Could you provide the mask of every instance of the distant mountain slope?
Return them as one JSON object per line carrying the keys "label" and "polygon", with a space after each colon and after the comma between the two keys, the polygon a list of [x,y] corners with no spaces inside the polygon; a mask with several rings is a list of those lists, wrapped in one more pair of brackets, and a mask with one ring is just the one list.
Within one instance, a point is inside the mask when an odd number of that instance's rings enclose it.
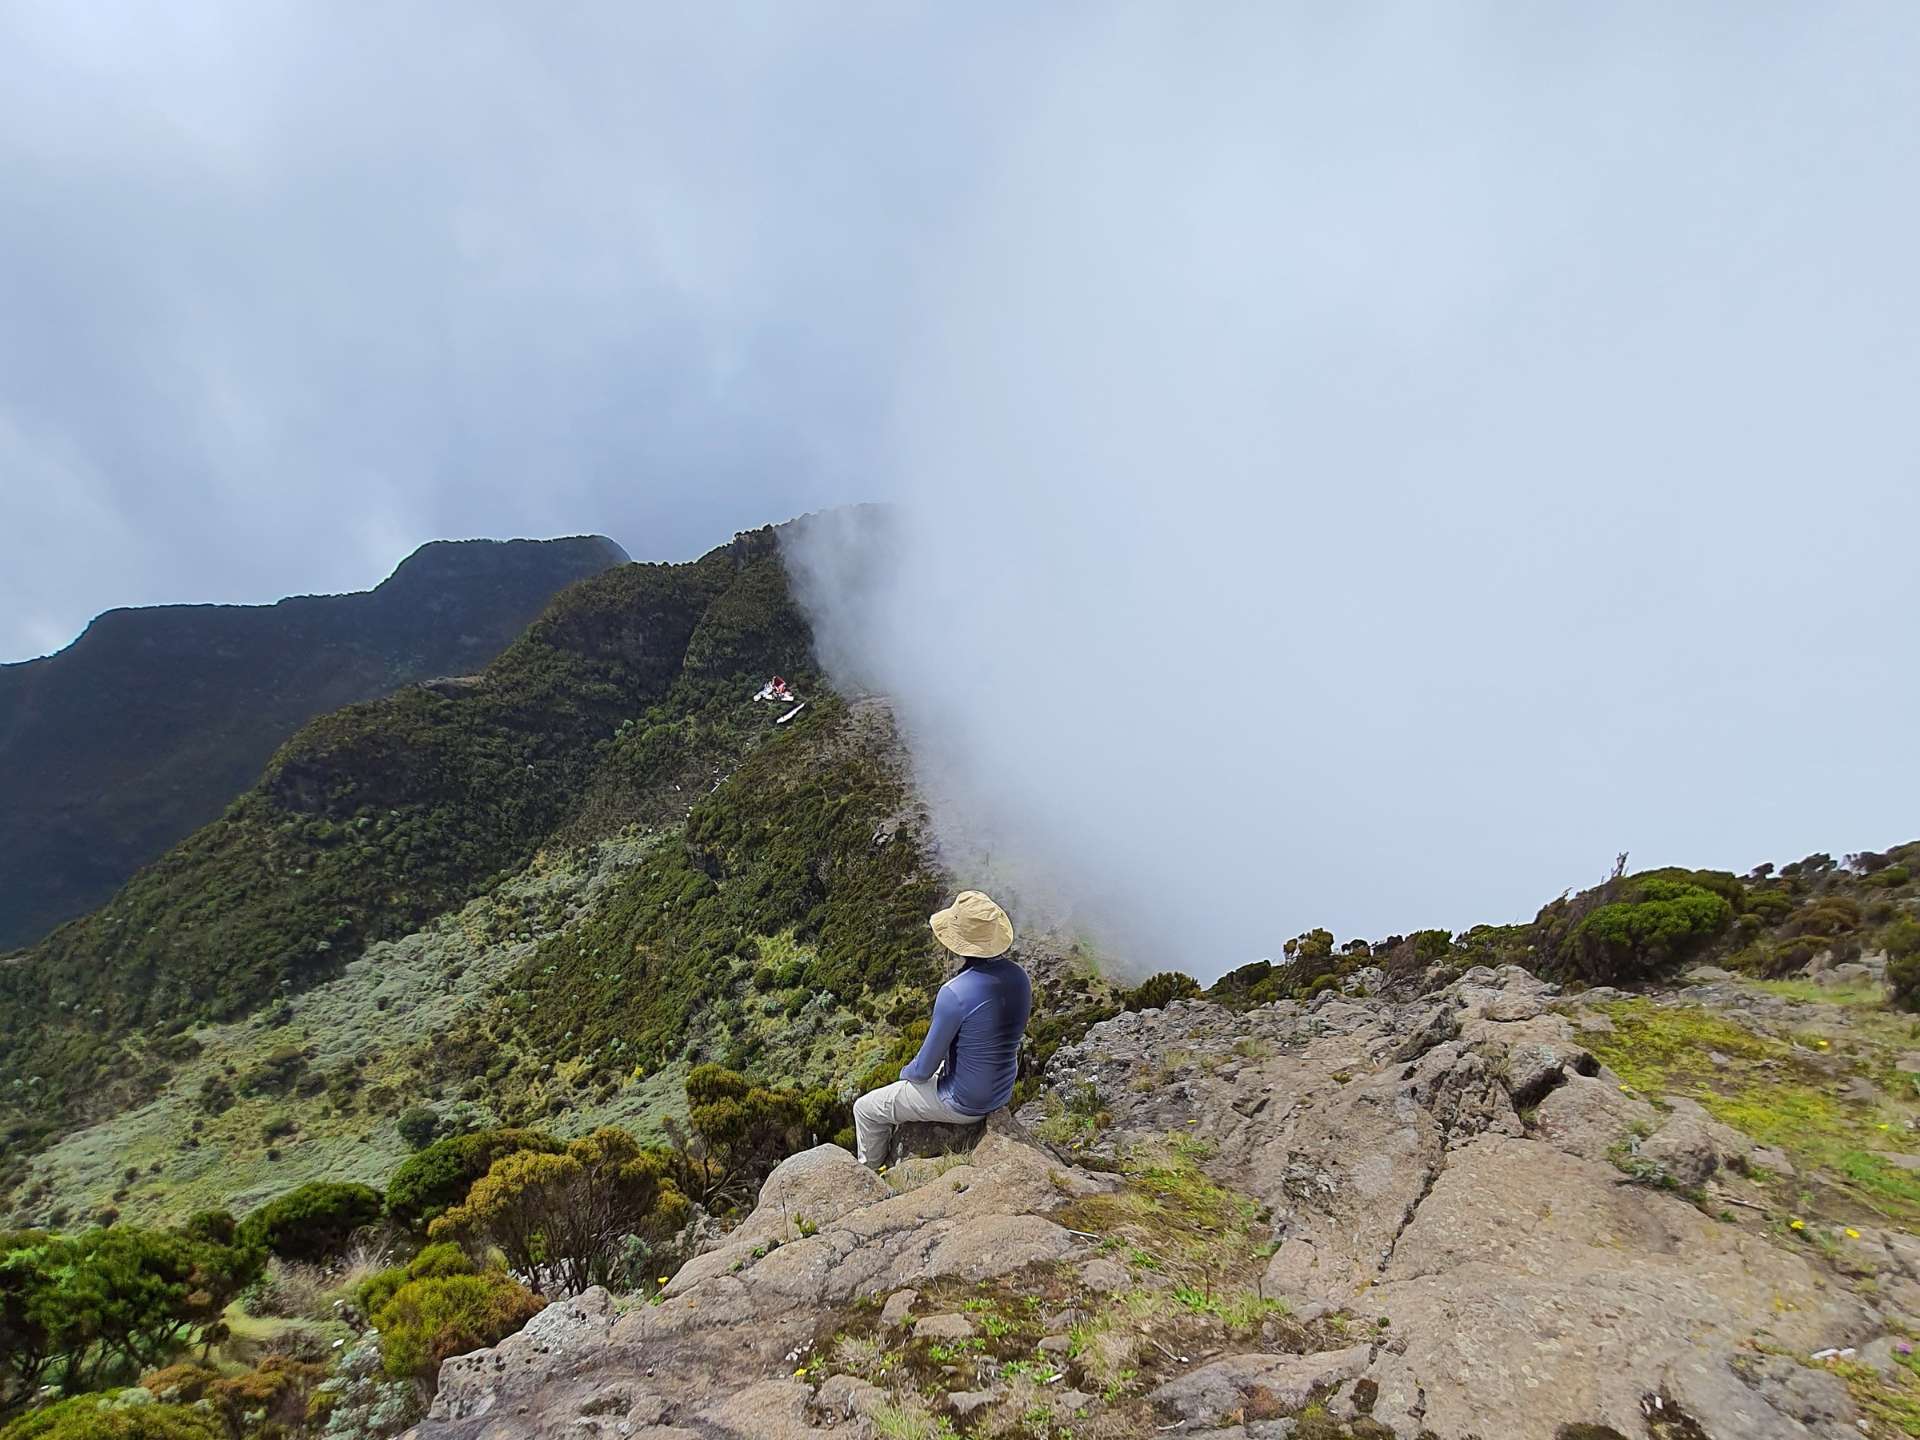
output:
{"label": "distant mountain slope", "polygon": [[310,722],[273,756],[260,783],[127,884],[105,906],[0,967],[0,1109],[20,1108],[30,1129],[108,1113],[151,1090],[192,1042],[182,1033],[193,1021],[226,1019],[327,978],[372,941],[396,937],[478,894],[554,839],[577,844],[633,826],[679,823],[718,768],[730,768],[766,715],[747,698],[770,668],[803,678],[811,673],[811,632],[788,593],[772,530],[750,533],[688,565],[625,565],[572,585],[477,678],[410,687],[386,699],[350,706]]}
{"label": "distant mountain slope", "polygon": [[532,621],[554,594],[573,582],[627,562],[621,547],[602,536],[549,540],[435,542],[418,549],[374,590],[346,595],[293,597],[267,606],[177,605],[108,611],[58,655],[0,667],[0,950],[25,944],[105,901],[136,869],[215,816],[256,780],[272,752],[306,720],[341,706],[385,695],[413,681],[480,670]]}

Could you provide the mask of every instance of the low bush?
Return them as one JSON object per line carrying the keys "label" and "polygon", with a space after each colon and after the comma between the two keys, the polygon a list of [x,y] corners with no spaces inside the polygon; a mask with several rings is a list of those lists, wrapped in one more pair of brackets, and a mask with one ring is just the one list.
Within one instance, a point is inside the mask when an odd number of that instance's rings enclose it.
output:
{"label": "low bush", "polygon": [[402,1163],[388,1183],[386,1202],[388,1214],[398,1223],[418,1230],[464,1197],[471,1186],[502,1156],[522,1151],[557,1153],[563,1148],[559,1141],[539,1131],[509,1128],[475,1131],[434,1141]]}
{"label": "low bush", "polygon": [[1610,892],[1618,897],[1587,910],[1566,930],[1555,950],[1560,969],[1590,984],[1618,984],[1640,980],[1663,966],[1686,959],[1729,926],[1735,910],[1726,897],[1711,889],[1656,872],[1619,881]]}
{"label": "low bush", "polygon": [[238,1226],[237,1235],[242,1245],[263,1248],[284,1259],[316,1263],[344,1249],[355,1231],[380,1219],[382,1212],[381,1196],[366,1185],[339,1182],[313,1182],[289,1192],[250,1213]]}
{"label": "low bush", "polygon": [[374,1316],[409,1280],[440,1279],[456,1275],[478,1273],[478,1268],[458,1244],[443,1242],[427,1246],[405,1265],[383,1269],[363,1279],[354,1290],[354,1302],[366,1316]]}
{"label": "low bush", "polygon": [[412,1106],[401,1113],[396,1123],[399,1134],[412,1150],[419,1151],[434,1141],[440,1129],[440,1119],[434,1111],[424,1106]]}
{"label": "low bush", "polygon": [[0,1440],[227,1440],[227,1430],[217,1417],[206,1411],[173,1404],[117,1403],[113,1396],[86,1393],[22,1415],[0,1429]]}
{"label": "low bush", "polygon": [[382,1305],[372,1320],[381,1337],[384,1366],[392,1378],[413,1378],[432,1385],[442,1362],[450,1357],[493,1345],[516,1331],[544,1307],[545,1301],[500,1269],[481,1273],[408,1280]]}
{"label": "low bush", "polygon": [[1857,902],[1845,896],[1831,895],[1802,906],[1791,913],[1779,927],[1784,936],[1816,935],[1829,936],[1850,932],[1858,928],[1861,921],[1861,911]]}
{"label": "low bush", "polygon": [[[560,1289],[575,1293],[606,1278],[628,1235],[659,1243],[680,1230],[692,1209],[672,1179],[669,1157],[642,1149],[627,1133],[607,1127],[570,1144],[562,1154],[519,1152],[502,1157],[474,1184],[466,1200],[432,1222],[428,1232],[437,1239],[456,1240],[472,1254],[496,1248],[515,1271],[533,1278],[538,1289],[549,1279]],[[414,1263],[437,1267],[446,1247],[429,1247]]]}
{"label": "low bush", "polygon": [[1906,1010],[1920,1010],[1920,922],[1911,916],[1902,916],[1891,923],[1881,932],[1880,943],[1887,955],[1887,984],[1893,1003]]}
{"label": "low bush", "polygon": [[1200,995],[1202,989],[1193,978],[1181,972],[1159,972],[1137,986],[1124,992],[1121,998],[1124,1008],[1131,1011],[1164,1008],[1174,1000],[1194,998]]}

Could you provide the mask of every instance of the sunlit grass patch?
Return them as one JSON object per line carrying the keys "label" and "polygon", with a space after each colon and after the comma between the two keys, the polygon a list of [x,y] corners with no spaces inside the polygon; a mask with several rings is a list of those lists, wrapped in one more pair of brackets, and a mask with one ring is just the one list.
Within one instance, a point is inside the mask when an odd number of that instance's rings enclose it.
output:
{"label": "sunlit grass patch", "polygon": [[1798,1003],[1866,1007],[1877,1007],[1886,1003],[1886,991],[1881,985],[1872,982],[1826,985],[1810,979],[1788,979],[1752,981],[1755,987],[1784,999]]}
{"label": "sunlit grass patch", "polygon": [[1658,1006],[1642,1000],[1602,1007],[1616,1026],[1612,1033],[1590,1033],[1583,1037],[1594,1053],[1637,1090],[1655,1097],[1667,1092],[1694,1098],[1714,1117],[1763,1145],[1784,1150],[1800,1175],[1798,1190],[1826,1188],[1829,1203],[1844,1211],[1851,1206],[1901,1224],[1920,1222],[1920,1174],[1905,1171],[1874,1151],[1912,1151],[1914,1143],[1890,1052],[1878,1026],[1865,1033],[1848,1030],[1845,1061],[1895,1087],[1897,1097],[1878,1104],[1845,1098],[1829,1057],[1835,1047],[1823,1036],[1808,1034],[1803,1043],[1758,1033],[1728,1019],[1691,1006]]}

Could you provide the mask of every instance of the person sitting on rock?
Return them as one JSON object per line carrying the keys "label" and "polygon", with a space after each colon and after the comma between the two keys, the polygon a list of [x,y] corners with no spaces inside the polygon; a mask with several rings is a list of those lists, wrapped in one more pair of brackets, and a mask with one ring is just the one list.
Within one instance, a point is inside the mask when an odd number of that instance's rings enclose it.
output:
{"label": "person sitting on rock", "polygon": [[1031,1009],[1031,985],[1022,967],[1006,955],[1014,940],[1013,924],[1002,908],[981,891],[962,891],[951,906],[930,916],[931,930],[944,947],[962,958],[962,968],[938,991],[925,1043],[897,1080],[864,1095],[854,1105],[858,1160],[873,1169],[885,1164],[896,1126],[913,1121],[968,1126],[1008,1103],[1014,1089],[1020,1043]]}

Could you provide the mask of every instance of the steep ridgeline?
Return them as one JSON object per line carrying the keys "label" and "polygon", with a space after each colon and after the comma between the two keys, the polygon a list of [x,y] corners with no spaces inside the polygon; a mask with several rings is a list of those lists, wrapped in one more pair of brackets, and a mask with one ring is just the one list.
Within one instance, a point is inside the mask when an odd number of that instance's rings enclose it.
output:
{"label": "steep ridgeline", "polygon": [[473,674],[499,654],[564,586],[627,561],[622,548],[602,536],[550,540],[438,542],[421,547],[377,588],[358,594],[292,597],[270,606],[178,605],[107,611],[73,645],[53,656],[0,667],[0,951],[35,941],[55,925],[101,904],[138,868],[220,812],[255,780],[276,747],[313,716],[434,676]]}
{"label": "steep ridgeline", "polygon": [[262,779],[221,815],[141,872],[104,907],[0,966],[0,1090],[18,1142],[79,1120],[109,1115],[153,1091],[198,1045],[186,1032],[196,1022],[232,1018],[330,977],[371,942],[402,935],[487,889],[549,842],[582,843],[626,829],[682,822],[693,795],[772,724],[746,697],[769,671],[811,675],[810,631],[790,599],[772,531],[759,531],[686,565],[625,565],[572,585],[477,678],[413,686],[385,699],[352,706],[308,723],[273,756]]}

